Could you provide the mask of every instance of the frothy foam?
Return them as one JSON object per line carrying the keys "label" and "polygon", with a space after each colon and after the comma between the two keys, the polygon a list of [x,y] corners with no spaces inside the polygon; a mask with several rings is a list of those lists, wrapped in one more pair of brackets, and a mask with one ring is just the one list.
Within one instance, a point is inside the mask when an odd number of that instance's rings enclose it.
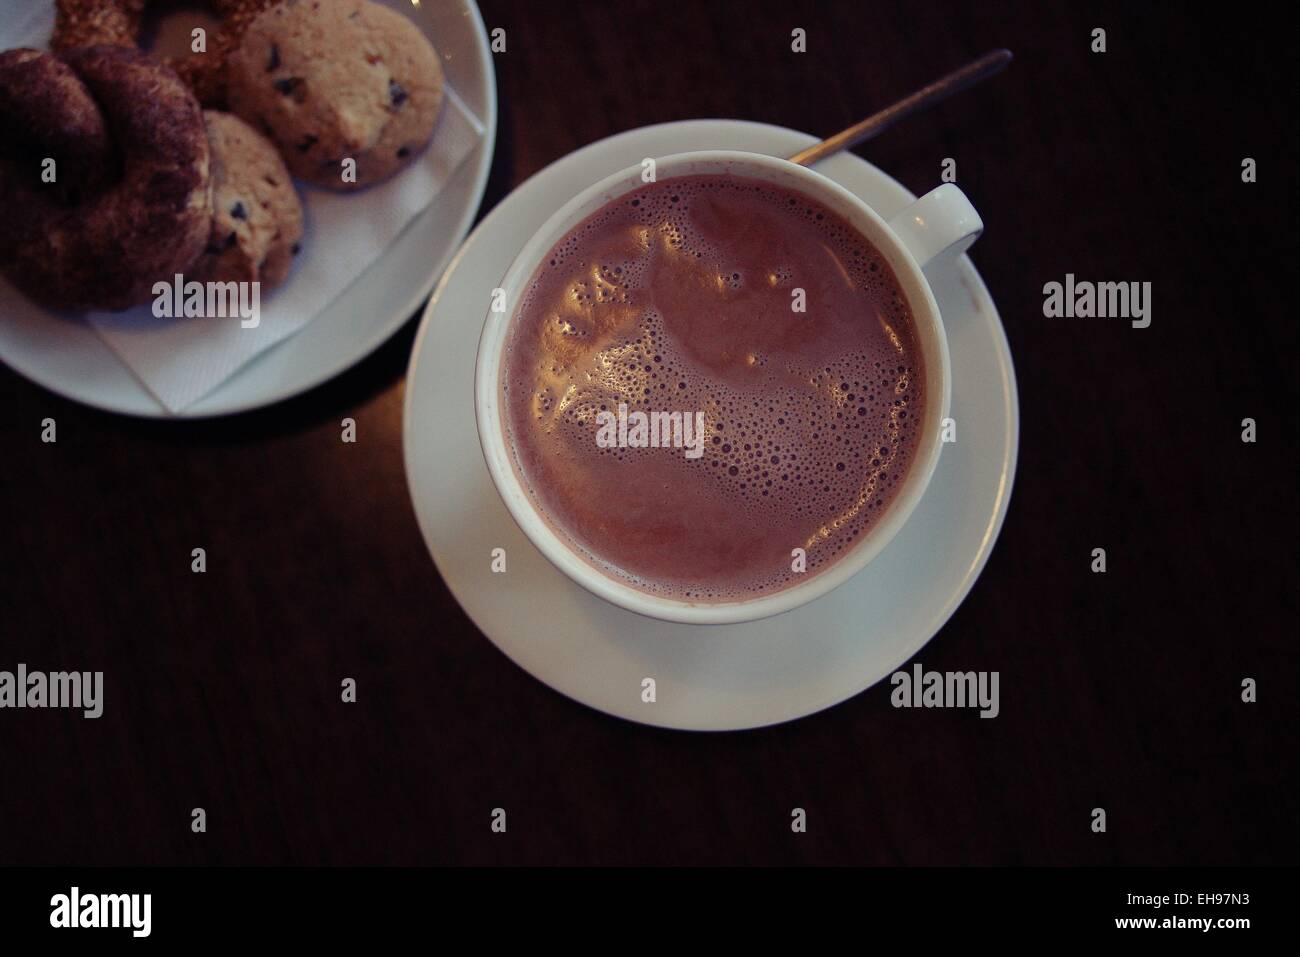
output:
{"label": "frothy foam", "polygon": [[[923,422],[922,365],[911,313],[892,270],[877,249],[836,214],[807,197],[755,179],[717,175],[677,178],[639,188],[600,210],[556,244],[532,278],[509,331],[502,377],[504,417],[517,470],[545,518],[589,562],[641,590],[687,601],[731,601],[772,593],[805,580],[841,557],[886,511],[914,456]],[[694,460],[671,448],[600,448],[595,441],[598,414],[621,405],[637,410],[704,412],[705,454]],[[806,572],[793,570],[795,548],[806,551]],[[791,308],[801,288],[806,310]]]}

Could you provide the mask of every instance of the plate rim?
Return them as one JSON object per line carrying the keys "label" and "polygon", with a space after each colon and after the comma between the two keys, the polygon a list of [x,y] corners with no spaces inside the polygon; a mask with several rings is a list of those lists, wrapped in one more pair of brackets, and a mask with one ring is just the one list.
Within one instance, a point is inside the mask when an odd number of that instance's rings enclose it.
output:
{"label": "plate rim", "polygon": [[[380,324],[372,335],[345,358],[322,364],[303,379],[245,400],[206,405],[258,360],[293,341],[297,332],[258,355],[184,409],[172,412],[165,408],[112,351],[106,342],[101,343],[109,356],[138,387],[141,395],[152,405],[142,408],[113,401],[110,396],[74,394],[66,385],[67,379],[55,380],[41,372],[14,364],[7,355],[0,355],[0,363],[20,377],[65,400],[94,410],[146,420],[183,420],[198,421],[242,414],[266,408],[309,392],[364,361],[408,323],[460,253],[481,206],[495,154],[498,119],[498,95],[495,68],[485,25],[477,0],[459,0],[470,15],[477,48],[485,68],[483,72],[487,106],[483,137],[472,153],[482,151],[482,158],[471,189],[472,196],[451,234],[454,238],[445,255],[417,284],[401,310],[394,310],[391,321]],[[365,279],[366,269],[348,288]]]}

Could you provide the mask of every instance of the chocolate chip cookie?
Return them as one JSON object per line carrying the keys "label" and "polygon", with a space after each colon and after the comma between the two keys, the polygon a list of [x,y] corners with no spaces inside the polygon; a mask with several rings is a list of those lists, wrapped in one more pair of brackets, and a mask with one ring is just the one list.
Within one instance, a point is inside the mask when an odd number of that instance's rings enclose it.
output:
{"label": "chocolate chip cookie", "polygon": [[237,117],[217,111],[204,111],[204,119],[211,153],[213,216],[207,247],[186,276],[204,282],[261,282],[263,292],[285,279],[303,236],[303,212],[289,174],[274,145]]}
{"label": "chocolate chip cookie", "polygon": [[351,190],[384,180],[409,163],[429,141],[443,101],[443,74],[436,52],[416,26],[404,16],[367,0],[286,0],[255,17],[228,62],[228,95],[232,110],[275,141],[291,173],[309,182],[334,189]]}

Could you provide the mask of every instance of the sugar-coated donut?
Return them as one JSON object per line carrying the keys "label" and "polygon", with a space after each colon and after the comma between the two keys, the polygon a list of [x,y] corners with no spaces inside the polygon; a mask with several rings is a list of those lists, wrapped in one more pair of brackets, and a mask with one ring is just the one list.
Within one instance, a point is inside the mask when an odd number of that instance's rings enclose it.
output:
{"label": "sugar-coated donut", "polygon": [[131,48],[103,45],[76,49],[61,57],[28,48],[0,53],[0,193],[8,203],[0,222],[0,269],[32,298],[56,308],[73,310],[122,309],[150,300],[153,283],[184,271],[206,246],[212,218],[208,141],[197,99],[170,69]]}

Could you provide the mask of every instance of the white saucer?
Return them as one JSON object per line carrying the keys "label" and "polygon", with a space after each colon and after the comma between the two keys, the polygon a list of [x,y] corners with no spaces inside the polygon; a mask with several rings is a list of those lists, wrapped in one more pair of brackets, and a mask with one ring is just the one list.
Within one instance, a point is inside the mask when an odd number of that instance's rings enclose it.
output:
{"label": "white saucer", "polygon": [[[476,433],[472,385],[477,345],[492,291],[523,244],[553,211],[588,184],[645,158],[701,148],[735,149],[787,156],[815,141],[808,134],[741,121],[698,120],[633,130],[581,149],[541,171],[509,196],[479,225],[448,269],[426,310],[409,367],[404,419],[407,478],[421,529],[442,577],[476,625],[514,662],[559,692],[609,714],[652,725],[695,730],[741,729],[783,722],[819,711],[863,691],[907,662],[937,632],[967,594],[987,560],[1007,509],[1018,448],[1018,409],[1013,366],[998,314],[980,278],[966,256],[929,275],[950,339],[957,443],[945,446],[934,480],[908,523],[883,553],[857,577],[808,606],[758,622],[723,627],[660,623],[616,607],[585,592],[547,562],[514,524],[489,478]],[[843,153],[818,165],[817,169],[868,201],[886,220],[915,198],[903,187],[860,158]],[[491,572],[491,551],[506,549],[507,573]],[[656,703],[642,702],[642,680],[656,679]],[[980,240],[986,248],[997,244],[993,234]]]}
{"label": "white saucer", "polygon": [[[330,305],[299,332],[268,350],[177,416],[190,417],[222,415],[264,406],[306,391],[356,364],[396,332],[426,297],[471,226],[485,188],[495,144],[497,109],[494,67],[483,22],[474,0],[439,0],[415,6],[398,0],[379,0],[400,9],[426,32],[439,51],[449,83],[486,126],[483,138],[430,205],[413,220],[384,254]],[[88,323],[56,318],[0,279],[0,360],[22,375],[57,394],[108,411],[147,417],[170,416]],[[28,7],[49,0],[27,0],[14,17],[32,15]]]}

